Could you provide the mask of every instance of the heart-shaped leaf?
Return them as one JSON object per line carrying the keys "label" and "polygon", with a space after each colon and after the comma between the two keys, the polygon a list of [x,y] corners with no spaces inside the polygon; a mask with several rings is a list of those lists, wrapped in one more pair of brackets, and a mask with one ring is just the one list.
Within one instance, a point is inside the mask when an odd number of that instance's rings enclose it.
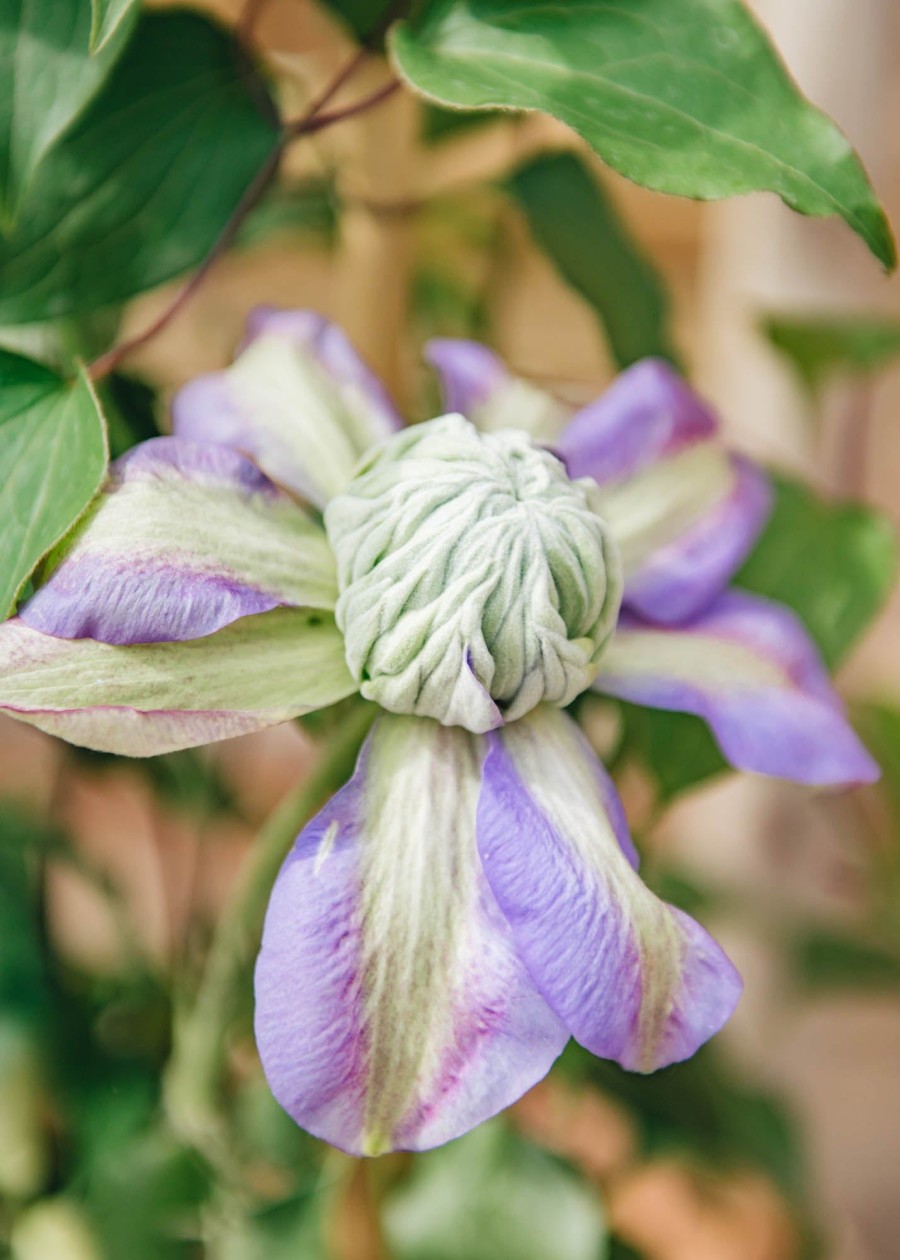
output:
{"label": "heart-shaped leaf", "polygon": [[143,18],[107,84],[77,125],[46,155],[32,184],[30,212],[10,236],[0,240],[0,324],[45,321],[121,301],[199,264],[218,237],[243,194],[274,153],[278,132],[262,87],[239,57],[229,34],[195,13],[153,13]]}
{"label": "heart-shaped leaf", "polygon": [[19,216],[28,188],[42,159],[87,106],[103,84],[124,49],[130,27],[120,0],[105,0],[106,8],[121,8],[116,25],[108,29],[101,51],[91,57],[89,48],[92,20],[92,0],[8,0],[0,6],[0,167],[0,221],[8,231]]}

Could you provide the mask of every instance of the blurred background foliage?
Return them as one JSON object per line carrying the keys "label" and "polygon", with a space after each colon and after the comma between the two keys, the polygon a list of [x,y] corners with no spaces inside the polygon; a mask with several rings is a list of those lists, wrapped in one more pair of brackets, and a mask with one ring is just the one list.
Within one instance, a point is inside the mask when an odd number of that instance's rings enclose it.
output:
{"label": "blurred background foliage", "polygon": [[[669,899],[718,926],[749,978],[746,1017],[689,1063],[640,1079],[570,1047],[552,1075],[509,1113],[439,1152],[360,1164],[323,1147],[286,1119],[262,1082],[252,1044],[249,964],[229,1026],[213,1145],[181,1126],[166,1091],[175,1020],[196,992],[210,938],[255,831],[315,762],[316,723],[134,764],[70,749],[5,720],[0,736],[0,1251],[18,1260],[383,1260],[888,1260],[899,1223],[896,1202],[870,1168],[900,1158],[880,1114],[900,1106],[881,1066],[900,1046],[900,681],[896,668],[896,605],[883,614],[895,581],[894,515],[900,448],[879,420],[896,390],[900,308],[894,283],[872,300],[861,247],[845,265],[832,224],[795,223],[774,201],[761,225],[628,185],[553,117],[449,110],[400,91],[374,111],[279,151],[277,117],[299,118],[364,39],[357,93],[380,91],[391,75],[381,53],[389,0],[213,0],[186,10],[125,0],[0,0],[0,46],[31,77],[32,109],[12,112],[0,163],[0,398],[0,460],[19,457],[11,423],[24,405],[48,430],[18,486],[0,488],[4,512],[48,491],[60,519],[43,518],[4,602],[95,490],[102,473],[97,407],[86,381],[63,387],[61,378],[167,315],[159,334],[96,377],[112,457],[166,429],[168,398],[182,381],[226,362],[247,311],[261,301],[319,308],[341,319],[414,418],[434,412],[438,395],[418,356],[429,335],[480,336],[506,353],[516,369],[571,403],[586,401],[620,368],[650,353],[687,367],[713,395],[735,440],[777,465],[775,513],[738,579],[748,589],[786,602],[806,621],[830,667],[841,667],[881,613],[856,672],[844,673],[857,723],[885,770],[881,786],[832,799],[758,782],[736,797],[718,752],[697,720],[586,699],[582,717],[622,789],[652,886]],[[463,77],[454,87],[425,37],[401,56],[432,92],[474,103]],[[758,240],[770,226],[782,252],[810,233],[802,264],[834,301],[789,282]],[[843,1093],[863,1100],[874,1152],[855,1191]],[[735,328],[769,394],[726,374]],[[720,274],[742,249],[770,286],[740,291]],[[800,1069],[772,1047],[816,1009],[827,1013],[799,1042]],[[810,1091],[793,1088],[826,1043],[839,1048]],[[182,307],[179,278],[229,250]],[[886,262],[889,246],[871,205],[862,234]],[[864,1031],[840,1050],[843,993]],[[876,136],[874,154],[897,184],[898,155]],[[807,71],[834,48],[813,31]],[[882,8],[872,0],[855,17],[880,31]],[[877,69],[848,61],[843,72],[857,82]],[[836,1132],[820,1119],[829,1107],[845,1119]],[[859,1084],[868,1071],[878,1080],[874,1099]],[[858,176],[846,171],[846,193],[859,197]],[[438,31],[445,4],[425,13]],[[852,7],[828,0],[833,21]]]}

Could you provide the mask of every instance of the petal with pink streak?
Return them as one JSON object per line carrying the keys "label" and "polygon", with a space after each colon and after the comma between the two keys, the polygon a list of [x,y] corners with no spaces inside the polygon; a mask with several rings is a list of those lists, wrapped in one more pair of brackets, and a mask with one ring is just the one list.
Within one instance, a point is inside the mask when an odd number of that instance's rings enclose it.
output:
{"label": "petal with pink streak", "polygon": [[566,714],[546,706],[490,736],[477,822],[478,844],[488,881],[514,933],[516,944],[541,992],[578,1041],[597,1056],[615,1060],[628,1069],[648,1072],[690,1056],[727,1022],[741,994],[741,981],[730,961],[704,930],[684,913],[658,900],[644,885],[620,844],[614,790],[581,732]]}
{"label": "petal with pink streak", "polygon": [[596,502],[620,545],[625,573],[625,605],[655,620],[673,624],[696,614],[723,590],[756,541],[772,506],[768,483],[761,471],[742,458],[731,456],[716,440],[717,422],[710,408],[665,361],[647,359],[624,371],[601,397],[573,417],[556,445],[572,477],[591,476],[601,487]]}
{"label": "petal with pink streak", "polygon": [[177,641],[204,637],[240,618],[286,605],[333,609],[338,595],[334,563],[324,532],[287,493],[277,488],[248,459],[228,449],[171,438],[157,438],[132,449],[112,466],[107,483],[87,514],[52,557],[41,586],[20,611],[21,619],[35,630],[65,638],[87,638],[118,645]]}
{"label": "petal with pink streak", "polygon": [[299,837],[274,886],[256,973],[256,1035],[265,1071],[276,1098],[299,1125],[351,1154],[376,1154],[393,1149],[427,1149],[455,1138],[512,1103],[547,1072],[567,1041],[567,1031],[540,996],[516,952],[512,934],[485,881],[475,846],[475,818],[483,745],[477,736],[424,719],[385,715],[372,731],[353,778]]}
{"label": "petal with pink streak", "polygon": [[783,606],[739,591],[729,591],[685,625],[666,628],[625,616],[602,660],[595,689],[634,703],[691,713],[705,719],[726,757],[737,768],[814,785],[849,785],[877,780],[879,769],[851,727],[813,643],[797,618]]}

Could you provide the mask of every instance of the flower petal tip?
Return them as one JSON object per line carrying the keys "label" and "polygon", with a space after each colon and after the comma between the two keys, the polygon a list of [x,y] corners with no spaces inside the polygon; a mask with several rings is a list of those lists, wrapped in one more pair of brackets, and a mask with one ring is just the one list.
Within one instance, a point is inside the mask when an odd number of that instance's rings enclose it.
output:
{"label": "flower petal tip", "polygon": [[682,626],[660,627],[626,615],[603,661],[594,689],[637,704],[695,714],[707,722],[725,756],[735,768],[817,787],[844,787],[875,781],[879,769],[853,729],[812,640],[799,619],[785,606],[733,589],[720,596],[700,614]]}
{"label": "flower petal tip", "polygon": [[545,1075],[569,1038],[565,1028],[540,995],[514,947],[510,931],[482,875],[474,839],[475,804],[480,782],[479,740],[462,730],[444,728],[431,720],[381,716],[370,734],[352,779],[301,834],[274,887],[256,971],[256,1034],[263,1065],[273,1093],[297,1124],[352,1155],[375,1155],[391,1150],[425,1150],[454,1139],[511,1104]]}

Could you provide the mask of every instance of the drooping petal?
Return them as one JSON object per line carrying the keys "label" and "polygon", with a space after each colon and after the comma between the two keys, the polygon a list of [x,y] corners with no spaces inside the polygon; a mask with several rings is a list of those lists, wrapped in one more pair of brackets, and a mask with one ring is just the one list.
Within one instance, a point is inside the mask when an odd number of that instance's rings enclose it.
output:
{"label": "drooping petal", "polygon": [[540,996],[516,952],[511,933],[483,877],[475,845],[475,818],[483,745],[477,736],[424,719],[385,715],[372,731],[353,778],[300,836],[273,889],[256,976],[256,1037],[269,1083],[284,1108],[304,1128],[351,1153],[377,1154],[390,1149],[427,1149],[458,1136],[511,1103],[546,1073],[568,1039],[565,1029]]}
{"label": "drooping petal", "polygon": [[357,690],[344,661],[342,638],[330,615],[287,608],[240,620],[205,639],[149,645],[113,646],[88,639],[68,640],[43,634],[15,619],[0,625],[0,710],[80,746],[136,757],[155,755],[261,729],[336,702]]}
{"label": "drooping petal", "polygon": [[277,488],[250,461],[233,450],[172,438],[158,438],[136,447],[113,465],[107,486],[53,562],[53,570],[19,614],[31,628],[65,638],[91,638],[111,644],[166,642],[204,637],[236,619],[283,605],[333,609],[337,596],[334,562],[324,532],[287,493]]}
{"label": "drooping petal", "polygon": [[874,781],[879,769],[852,730],[816,650],[800,622],[785,607],[735,590],[719,597],[705,612],[682,627],[667,628],[650,625],[634,618],[624,619],[601,663],[595,689],[635,703],[696,714],[707,721],[725,756],[735,767],[814,785],[849,784]]}
{"label": "drooping petal", "polygon": [[514,933],[517,947],[542,993],[578,1041],[595,1054],[637,1071],[651,1071],[690,1056],[729,1019],[740,995],[741,980],[723,952],[693,919],[656,898],[640,880],[622,844],[623,822],[614,789],[576,724],[563,712],[542,706],[520,721],[491,734],[477,816],[478,847],[489,883]]}
{"label": "drooping petal", "polygon": [[599,483],[598,509],[605,516],[620,546],[626,575],[625,604],[658,622],[675,623],[694,615],[719,594],[747,555],[769,514],[772,499],[764,474],[746,461],[732,456],[715,441],[717,425],[713,413],[667,363],[648,358],[622,373],[605,394],[574,417],[556,443],[572,477],[591,476]]}
{"label": "drooping petal", "polygon": [[[622,513],[618,526],[610,520],[610,528],[625,552],[626,582],[624,599],[626,606],[652,620],[668,624],[683,622],[700,611],[722,592],[751,549],[771,511],[772,495],[769,480],[750,461],[708,448],[692,458],[699,477],[694,481],[685,465],[692,457],[660,466],[658,479],[647,473],[630,483],[635,502],[642,491],[659,514],[654,521],[648,521],[646,531],[626,525]],[[661,511],[668,498],[661,483],[665,479],[673,490],[670,515]],[[616,517],[622,501],[615,507],[601,500],[601,509],[608,519]],[[677,490],[682,490],[683,514],[677,502]],[[692,485],[696,488],[693,500],[688,496]]]}
{"label": "drooping petal", "polygon": [[321,507],[348,482],[357,461],[366,450],[400,426],[400,420],[385,391],[338,327],[311,311],[278,311],[262,308],[251,316],[246,340],[233,365],[225,371],[201,376],[182,388],[173,402],[174,433],[192,440],[233,447],[253,457],[267,475]]}
{"label": "drooping petal", "polygon": [[441,381],[445,411],[461,413],[484,431],[512,428],[523,430],[538,441],[553,442],[570,414],[570,409],[550,395],[509,372],[501,358],[479,342],[449,338],[430,340],[425,347],[425,358],[437,371]]}

